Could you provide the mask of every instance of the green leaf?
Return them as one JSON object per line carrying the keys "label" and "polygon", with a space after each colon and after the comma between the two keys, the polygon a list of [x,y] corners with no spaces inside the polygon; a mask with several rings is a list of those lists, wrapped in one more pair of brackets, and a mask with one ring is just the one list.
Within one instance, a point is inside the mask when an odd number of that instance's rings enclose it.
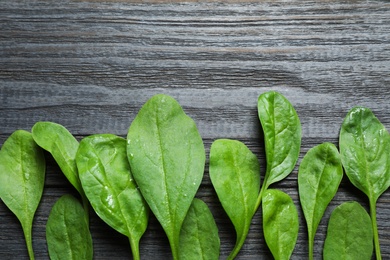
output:
{"label": "green leaf", "polygon": [[211,181],[223,207],[235,227],[237,237],[235,246],[229,257],[234,258],[242,247],[249,230],[251,222],[253,216],[260,187],[260,167],[257,157],[241,142],[234,140],[220,139],[213,142],[210,149],[210,161],[209,172]]}
{"label": "green leaf", "polygon": [[368,108],[360,107],[355,107],[349,111],[341,127],[339,141],[341,158],[346,174],[353,185],[354,185],[368,196],[370,205],[370,212],[374,235],[376,258],[379,260],[381,259],[379,239],[376,220],[376,204],[377,200],[383,192],[387,190],[390,184],[390,137],[388,132],[382,124]]}
{"label": "green leaf", "polygon": [[34,139],[37,144],[45,150],[52,154],[53,157],[59,166],[61,170],[70,182],[76,189],[81,195],[83,192],[79,178],[75,160],[77,150],[79,146],[78,142],[70,132],[63,126],[59,124],[51,122],[37,122],[32,128],[32,134]]}
{"label": "green leaf", "polygon": [[259,96],[258,101],[258,114],[264,134],[266,158],[267,164],[265,178],[263,182],[263,190],[266,190],[271,184],[281,180],[291,173],[294,168],[299,156],[301,141],[301,127],[299,118],[294,108],[288,100],[282,95],[274,91],[270,91]]}
{"label": "green leaf", "polygon": [[71,195],[64,195],[55,203],[50,213],[46,226],[46,237],[49,255],[51,260],[57,259],[61,260],[70,259],[77,260],[82,259],[87,260],[93,258],[93,250],[92,239],[87,222],[86,221],[85,212],[79,201]]}
{"label": "green leaf", "polygon": [[32,135],[36,143],[42,148],[51,154],[57,163],[63,173],[69,181],[79,193],[81,197],[84,209],[86,213],[85,217],[89,224],[89,204],[81,185],[76,164],[76,159],[75,159],[79,144],[73,135],[63,126],[59,124],[51,122],[36,122],[32,128]]}
{"label": "green leaf", "polygon": [[285,193],[281,191],[273,189],[268,189],[264,194],[262,207],[263,211],[263,229],[266,242],[273,255],[274,259],[279,260],[285,259],[288,260],[291,256],[297,240],[299,227],[298,212],[291,198]]}
{"label": "green leaf", "polygon": [[161,94],[152,97],[141,109],[129,128],[127,152],[131,168],[135,179],[147,203],[167,234],[172,250],[173,258],[177,259],[180,229],[189,208],[202,180],[205,163],[205,152],[202,139],[193,120],[185,114],[178,102],[171,97]]}
{"label": "green leaf", "polygon": [[324,246],[323,256],[325,260],[341,259],[352,260],[369,260],[372,258],[373,250],[373,232],[370,217],[364,208],[357,202],[346,202],[335,208],[335,209],[332,213],[329,221],[327,234]]}
{"label": "green leaf", "polygon": [[193,201],[185,219],[180,234],[180,242],[179,259],[183,260],[214,259],[218,259],[220,250],[220,240],[218,234],[218,229],[213,217],[213,216],[208,207],[202,200],[195,198]]}
{"label": "green leaf", "polygon": [[148,208],[132,176],[126,152],[126,139],[110,134],[97,134],[85,138],[81,140],[79,149],[77,153],[76,160],[79,171],[81,182],[86,195],[98,216],[114,229],[121,233],[129,238],[134,259],[139,259],[139,241],[147,228],[148,220]]}
{"label": "green leaf", "polygon": [[368,108],[356,107],[348,113],[341,127],[339,143],[341,157],[346,174],[352,183],[369,197],[376,201],[379,196],[390,186],[390,135],[382,124]]}
{"label": "green leaf", "polygon": [[42,150],[34,141],[30,133],[23,130],[17,130],[5,141],[0,152],[0,197],[9,209],[16,215],[22,226],[30,258],[34,260],[34,255],[32,245],[32,225],[34,216],[41,199],[43,191],[45,178],[45,158]]}
{"label": "green leaf", "polygon": [[302,160],[299,168],[298,179],[298,185],[300,201],[307,225],[309,240],[309,259],[313,259],[313,250],[315,234],[319,223],[328,205],[333,198],[337,191],[343,175],[342,167],[339,153],[335,145],[328,143],[323,143],[312,148],[308,151]]}

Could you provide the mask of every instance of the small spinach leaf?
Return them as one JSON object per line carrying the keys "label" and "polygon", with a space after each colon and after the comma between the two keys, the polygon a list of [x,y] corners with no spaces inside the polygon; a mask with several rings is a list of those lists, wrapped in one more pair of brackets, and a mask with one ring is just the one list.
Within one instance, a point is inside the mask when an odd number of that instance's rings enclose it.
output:
{"label": "small spinach leaf", "polygon": [[286,259],[286,260],[290,259],[297,240],[299,227],[298,212],[291,198],[285,193],[281,191],[273,189],[268,189],[264,195],[262,204],[263,216],[263,229],[266,242],[276,260]]}
{"label": "small spinach leaf", "polygon": [[81,194],[83,193],[82,187],[80,181],[78,177],[78,173],[76,164],[75,159],[76,153],[79,146],[78,142],[70,132],[63,126],[59,124],[52,122],[37,122],[32,128],[32,134],[34,139],[37,144],[45,150],[51,153],[53,157],[71,184],[75,187],[77,191]]}
{"label": "small spinach leaf", "polygon": [[347,259],[354,260],[358,259],[363,260],[370,260],[373,253],[373,232],[370,217],[365,209],[357,202],[345,202],[333,210],[329,221],[327,234],[324,246],[323,256],[324,260],[343,259]]}
{"label": "small spinach leaf", "polygon": [[194,198],[194,199],[184,220],[180,234],[180,242],[179,259],[183,260],[214,259],[219,259],[220,241],[218,234],[218,229],[212,214],[206,204],[202,200]]}
{"label": "small spinach leaf", "polygon": [[64,175],[80,194],[86,214],[86,220],[89,221],[89,204],[81,185],[75,159],[79,144],[73,135],[62,125],[52,122],[36,122],[32,128],[32,135],[36,143],[45,150],[51,153]]}
{"label": "small spinach leaf", "polygon": [[235,257],[242,246],[248,233],[256,204],[257,198],[260,188],[260,167],[257,157],[241,142],[234,140],[220,139],[213,142],[210,149],[210,161],[209,172],[211,181],[223,207],[235,227],[237,237],[235,246],[232,251],[229,257],[231,259]]}
{"label": "small spinach leaf", "polygon": [[282,95],[274,91],[270,91],[259,96],[258,101],[258,114],[264,134],[266,158],[266,171],[262,189],[264,191],[272,184],[285,178],[294,168],[299,156],[301,141],[301,126],[299,118],[294,108],[288,100]]}
{"label": "small spinach leaf", "polygon": [[369,199],[371,219],[373,227],[375,249],[377,259],[381,259],[379,240],[376,216],[376,204],[377,200],[382,193],[387,190],[390,185],[390,136],[387,130],[370,109],[362,107],[356,107],[351,109],[345,118],[341,127],[339,140],[340,152],[342,161],[346,174],[353,185],[365,193]]}
{"label": "small spinach leaf", "polygon": [[44,188],[45,172],[45,158],[42,150],[33,140],[31,133],[23,130],[16,130],[4,143],[0,152],[0,197],[9,209],[16,215],[22,226],[30,259],[34,259],[34,254],[32,244],[32,227],[34,216],[40,202]]}
{"label": "small spinach leaf", "polygon": [[328,143],[323,143],[310,149],[303,158],[299,167],[298,178],[298,187],[301,205],[307,223],[309,246],[309,259],[313,259],[314,238],[319,223],[328,205],[333,198],[337,191],[343,175],[343,172],[339,153],[335,145]]}
{"label": "small spinach leaf", "polygon": [[65,195],[56,201],[50,213],[46,226],[46,237],[49,255],[52,260],[57,259],[61,260],[66,259],[75,259],[73,260],[83,259],[87,260],[93,258],[93,247],[91,234],[85,216],[85,212],[79,201],[71,195]]}
{"label": "small spinach leaf", "polygon": [[166,233],[171,246],[174,260],[178,258],[178,251],[180,230],[185,217],[195,195],[200,185],[203,175],[205,163],[205,152],[202,139],[193,120],[185,114],[179,103],[170,96],[160,94],[154,96],[145,103],[130,126],[127,138],[128,142],[127,151],[132,172],[144,198]]}
{"label": "small spinach leaf", "polygon": [[109,225],[116,230],[129,238],[130,243],[134,259],[139,259],[139,241],[147,228],[148,220],[148,208],[135,182],[132,177],[126,151],[126,139],[110,134],[97,134],[86,137],[82,139],[76,157],[77,166],[79,170],[79,174],[83,189],[97,215]]}

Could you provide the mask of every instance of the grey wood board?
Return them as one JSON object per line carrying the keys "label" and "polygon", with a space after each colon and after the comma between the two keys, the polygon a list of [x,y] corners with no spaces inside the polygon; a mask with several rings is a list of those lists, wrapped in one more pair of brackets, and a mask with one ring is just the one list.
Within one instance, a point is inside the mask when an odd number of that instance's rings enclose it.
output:
{"label": "grey wood board", "polygon": [[[126,137],[128,128],[140,108],[153,95],[159,93],[169,94],[179,101],[186,113],[194,119],[204,140],[207,156],[211,143],[218,138],[229,138],[243,141],[259,158],[264,173],[265,159],[261,129],[257,115],[257,98],[261,93],[271,90],[279,91],[289,99],[298,112],[302,125],[303,138],[300,158],[291,176],[273,186],[290,194],[300,210],[297,188],[297,172],[299,163],[308,149],[327,140],[337,145],[340,126],[347,112],[355,105],[370,107],[385,126],[390,129],[389,105],[390,93],[390,3],[383,1],[299,1],[195,2],[148,3],[125,1],[0,1],[0,145],[16,128],[29,130],[36,121],[53,121],[64,125],[79,139],[94,133],[112,133]],[[76,194],[50,156],[47,153],[47,174],[44,195],[35,219],[33,233],[33,244],[37,259],[48,259],[45,235],[45,224],[52,205],[62,194],[69,193]],[[110,228],[91,211],[91,230],[94,241],[95,259],[123,259],[131,257],[127,239]],[[0,202],[0,259],[27,259],[27,252],[19,223],[4,204]],[[234,245],[235,233],[214,192],[209,178],[207,159],[204,177],[197,196],[207,203],[216,219],[221,239],[221,259],[225,259]],[[327,224],[331,211],[343,201],[356,200],[367,208],[367,199],[344,178],[337,194],[327,210],[318,230],[315,247],[315,259],[321,259]],[[150,225],[141,242],[141,255],[145,259],[166,259],[170,257],[169,244],[156,219],[152,217]],[[273,259],[262,236],[262,219],[260,210],[255,216],[246,242],[237,259]],[[383,258],[390,258],[389,206],[390,195],[388,190],[378,201],[378,221]],[[307,259],[307,230],[302,213],[299,209],[300,221],[299,237],[292,259]]]}

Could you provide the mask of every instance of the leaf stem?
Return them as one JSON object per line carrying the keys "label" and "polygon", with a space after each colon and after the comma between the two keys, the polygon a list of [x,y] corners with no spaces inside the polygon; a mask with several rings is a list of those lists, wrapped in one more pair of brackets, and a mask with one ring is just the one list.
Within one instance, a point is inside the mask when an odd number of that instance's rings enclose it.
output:
{"label": "leaf stem", "polygon": [[264,193],[268,188],[269,185],[267,183],[267,178],[265,178],[259,194],[257,199],[256,204],[253,215],[256,213],[261,204],[262,198]]}
{"label": "leaf stem", "polygon": [[245,232],[241,237],[237,238],[236,243],[233,249],[229,255],[227,259],[228,260],[232,260],[236,257],[244,243],[248,232]]}
{"label": "leaf stem", "polygon": [[132,252],[133,260],[140,260],[139,243],[139,241],[131,238],[132,237],[129,237],[130,247]]}
{"label": "leaf stem", "polygon": [[380,249],[379,237],[377,224],[376,213],[376,200],[371,198],[369,200],[370,211],[372,226],[374,237],[374,245],[375,249],[376,257],[377,260],[381,260],[382,259]]}
{"label": "leaf stem", "polygon": [[28,252],[30,260],[34,260],[35,259],[32,244],[32,224],[26,223],[26,225],[23,225],[22,223],[22,227],[24,234],[25,239]]}
{"label": "leaf stem", "polygon": [[172,255],[173,260],[175,260],[179,259],[179,238],[180,234],[174,234],[177,232],[171,232],[173,233],[169,235],[168,238],[171,249]]}
{"label": "leaf stem", "polygon": [[84,210],[85,214],[85,218],[88,228],[89,226],[89,202],[85,194],[81,194],[82,203]]}
{"label": "leaf stem", "polygon": [[314,236],[313,231],[309,231],[308,233],[309,233],[308,241],[309,249],[309,260],[313,260],[314,258]]}

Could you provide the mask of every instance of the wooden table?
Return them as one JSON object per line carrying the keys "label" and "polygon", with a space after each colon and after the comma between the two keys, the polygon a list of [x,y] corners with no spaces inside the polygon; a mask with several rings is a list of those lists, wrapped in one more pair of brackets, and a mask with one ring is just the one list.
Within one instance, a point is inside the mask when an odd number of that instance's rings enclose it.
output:
{"label": "wooden table", "polygon": [[[338,144],[338,136],[341,123],[349,109],[357,105],[371,108],[384,125],[390,129],[390,3],[385,1],[293,1],[285,0],[244,2],[240,1],[180,2],[116,0],[66,1],[0,1],[0,144],[16,129],[30,130],[36,121],[52,121],[65,125],[78,140],[93,133],[111,133],[126,137],[128,128],[141,106],[155,93],[165,93],[177,99],[187,114],[194,119],[203,138],[208,156],[211,143],[218,138],[229,138],[243,141],[258,157],[264,171],[265,159],[261,129],[257,115],[257,97],[267,90],[277,90],[289,99],[299,113],[303,135],[300,159],[291,176],[272,187],[281,189],[291,196],[299,210],[300,220],[299,238],[292,259],[306,259],[308,249],[305,222],[300,208],[297,187],[297,172],[300,161],[309,148],[326,141]],[[47,174],[44,194],[35,218],[33,230],[33,245],[37,259],[48,259],[45,237],[45,226],[51,207],[60,196],[67,193],[76,194],[50,155],[46,153],[47,161]],[[109,227],[92,212],[90,229],[93,237],[95,259],[129,259],[131,255],[127,239]],[[27,253],[20,225],[4,204],[0,202],[0,259],[27,259]],[[208,204],[217,222],[221,241],[221,259],[225,259],[234,245],[235,233],[217,198],[209,179],[207,159],[203,181],[197,195]],[[368,200],[344,178],[337,194],[329,206],[317,232],[315,247],[315,259],[321,259],[327,224],[331,211],[344,201],[355,200],[367,208]],[[141,243],[141,255],[143,259],[170,259],[170,251],[166,236],[153,216]],[[248,238],[237,259],[273,259],[263,239],[260,210],[254,217]],[[383,259],[390,259],[390,191],[386,191],[378,202],[378,222]]]}

